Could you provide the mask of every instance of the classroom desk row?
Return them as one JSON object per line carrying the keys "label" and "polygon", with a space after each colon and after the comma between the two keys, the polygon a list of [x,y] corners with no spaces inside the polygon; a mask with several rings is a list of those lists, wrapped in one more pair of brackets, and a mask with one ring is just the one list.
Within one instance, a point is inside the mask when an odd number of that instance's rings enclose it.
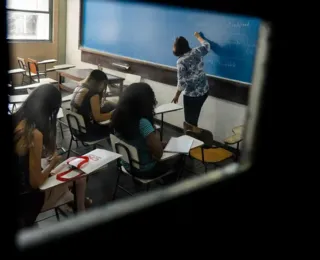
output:
{"label": "classroom desk row", "polygon": [[[73,170],[68,173],[64,175],[65,181],[62,181],[57,178],[57,174],[64,171],[71,169],[67,162],[70,161],[70,158],[63,162],[54,169],[53,172],[54,175],[48,178],[43,185],[40,186],[40,190],[44,191],[52,189],[64,184],[69,183],[73,183],[75,186],[75,180],[86,177],[104,169],[107,169],[108,164],[122,157],[122,154],[118,154],[104,149],[96,149],[82,156],[87,156],[91,159],[90,154],[98,153],[100,158],[102,158],[100,162],[92,161],[89,158],[89,163],[84,166],[81,170]],[[202,146],[203,142],[187,135],[183,135],[178,138],[183,141],[192,140],[192,145],[190,150]],[[176,153],[168,153],[164,152],[161,161],[165,161],[180,154]],[[42,161],[43,168],[47,165]],[[75,192],[74,197],[76,201],[77,197]],[[59,205],[60,201],[56,203]],[[74,203],[75,206],[78,203]],[[77,210],[75,207],[75,213]],[[76,189],[73,190],[76,192]]]}

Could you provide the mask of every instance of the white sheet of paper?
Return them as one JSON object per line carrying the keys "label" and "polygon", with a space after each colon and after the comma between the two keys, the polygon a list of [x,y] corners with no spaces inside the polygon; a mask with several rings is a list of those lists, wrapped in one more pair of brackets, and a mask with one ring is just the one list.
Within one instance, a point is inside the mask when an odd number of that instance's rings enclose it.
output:
{"label": "white sheet of paper", "polygon": [[187,154],[188,154],[192,145],[193,141],[192,139],[187,140],[183,140],[180,138],[171,137],[169,141],[164,150],[164,152],[178,153]]}
{"label": "white sheet of paper", "polygon": [[[86,173],[90,173],[115,160],[121,157],[121,155],[113,152],[102,149],[96,149],[84,155],[89,157],[89,162],[82,167],[81,166],[81,171],[85,172]],[[69,165],[75,166],[76,167],[82,159],[78,159],[70,161]]]}

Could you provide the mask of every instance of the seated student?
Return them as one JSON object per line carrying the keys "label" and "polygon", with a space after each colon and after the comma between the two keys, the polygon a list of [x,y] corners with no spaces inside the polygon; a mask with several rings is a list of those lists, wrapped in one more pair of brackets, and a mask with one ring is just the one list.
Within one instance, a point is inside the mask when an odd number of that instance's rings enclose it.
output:
{"label": "seated student", "polygon": [[[170,168],[179,166],[179,158],[163,162],[160,161],[163,154],[163,144],[156,133],[154,125],[154,110],[157,103],[153,89],[146,83],[133,83],[125,90],[120,98],[118,105],[112,115],[111,123],[117,136],[129,144],[137,148],[141,166],[140,170],[136,169],[132,174],[136,177],[144,179],[155,178],[167,172]],[[124,167],[129,170],[128,165],[123,161]],[[171,177],[176,178],[176,176]]]}
{"label": "seated student", "polygon": [[111,112],[115,107],[115,103],[107,102],[102,105],[103,92],[107,86],[108,80],[107,75],[103,71],[99,70],[93,70],[87,78],[74,90],[74,94],[71,103],[71,111],[79,114],[83,116],[86,125],[87,131],[87,135],[96,138],[101,138],[106,137],[110,134],[110,129],[108,125],[100,125],[99,122],[105,121],[111,119]]}
{"label": "seated student", "polygon": [[[18,217],[21,227],[30,226],[34,223],[38,214],[43,210],[52,208],[63,197],[69,195],[74,196],[70,194],[68,184],[58,186],[45,192],[40,192],[39,187],[51,176],[51,172],[59,162],[60,158],[56,152],[56,126],[57,114],[61,104],[61,93],[56,87],[50,84],[45,84],[34,90],[16,113],[12,115],[14,134],[14,152],[17,170],[17,181],[19,181],[19,200]],[[86,178],[76,180],[77,198],[77,206],[79,211],[85,210],[85,200]],[[41,158],[44,153],[51,158],[49,165],[43,170],[41,170]]]}

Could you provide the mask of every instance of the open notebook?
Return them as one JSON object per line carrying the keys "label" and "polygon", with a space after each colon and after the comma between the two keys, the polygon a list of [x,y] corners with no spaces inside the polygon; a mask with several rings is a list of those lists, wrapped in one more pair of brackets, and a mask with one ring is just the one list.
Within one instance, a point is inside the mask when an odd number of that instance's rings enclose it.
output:
{"label": "open notebook", "polygon": [[179,138],[171,137],[169,141],[164,150],[164,152],[176,153],[187,154],[188,154],[192,146],[193,142],[193,140],[191,139],[186,140]]}

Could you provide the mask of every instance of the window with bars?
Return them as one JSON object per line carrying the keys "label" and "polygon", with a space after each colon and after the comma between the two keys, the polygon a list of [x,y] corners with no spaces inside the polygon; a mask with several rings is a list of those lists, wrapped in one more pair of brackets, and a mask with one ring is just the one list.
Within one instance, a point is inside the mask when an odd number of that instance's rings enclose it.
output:
{"label": "window with bars", "polygon": [[7,14],[7,40],[14,41],[52,41],[52,0],[7,0],[6,6]]}

